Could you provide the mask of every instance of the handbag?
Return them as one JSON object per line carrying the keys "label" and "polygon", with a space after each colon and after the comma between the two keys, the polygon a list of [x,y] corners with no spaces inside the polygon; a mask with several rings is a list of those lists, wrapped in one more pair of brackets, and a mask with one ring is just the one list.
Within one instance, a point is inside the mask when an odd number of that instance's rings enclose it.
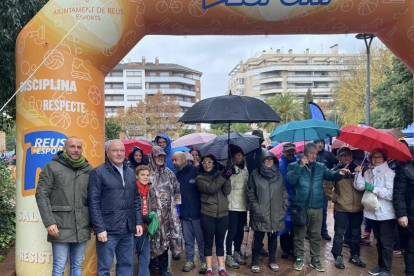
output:
{"label": "handbag", "polygon": [[314,178],[313,180],[314,170],[314,166],[313,165],[312,170],[310,176],[310,180],[309,191],[307,199],[305,205],[305,207],[297,205],[292,205],[291,208],[291,219],[293,226],[302,226],[306,225],[308,221],[307,210],[312,192],[313,188],[313,184]]}
{"label": "handbag", "polygon": [[361,203],[363,204],[364,208],[364,210],[377,210],[380,208],[380,204],[378,200],[377,195],[369,191],[365,190],[364,194],[363,195]]}

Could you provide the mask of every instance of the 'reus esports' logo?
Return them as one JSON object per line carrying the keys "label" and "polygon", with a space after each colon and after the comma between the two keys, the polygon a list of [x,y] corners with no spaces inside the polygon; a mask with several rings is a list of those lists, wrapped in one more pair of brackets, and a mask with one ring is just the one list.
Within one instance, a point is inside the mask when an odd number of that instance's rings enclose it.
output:
{"label": "'reus esports' logo", "polygon": [[34,195],[36,190],[36,185],[41,171],[47,162],[51,161],[53,157],[58,151],[62,149],[67,138],[67,136],[59,132],[47,130],[43,131],[34,131],[24,134],[23,156],[22,183],[22,196]]}
{"label": "'reus esports' logo", "polygon": [[[203,0],[203,7],[204,9],[208,9],[215,6],[220,4],[224,4],[227,6],[266,6],[269,4],[270,0]],[[279,0],[281,4],[286,6],[301,5],[327,5],[333,0]],[[271,0],[274,1],[278,1],[276,0]]]}

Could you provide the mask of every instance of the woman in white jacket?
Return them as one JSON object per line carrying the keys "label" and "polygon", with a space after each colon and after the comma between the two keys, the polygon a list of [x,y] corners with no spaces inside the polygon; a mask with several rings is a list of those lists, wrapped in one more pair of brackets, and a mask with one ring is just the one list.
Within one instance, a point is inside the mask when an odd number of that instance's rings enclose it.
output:
{"label": "woman in white jacket", "polygon": [[370,152],[368,158],[372,167],[364,172],[360,165],[355,170],[357,173],[354,183],[355,188],[362,191],[363,190],[374,193],[379,201],[380,207],[378,210],[364,210],[364,216],[372,220],[372,226],[374,235],[377,241],[378,267],[374,268],[369,271],[370,275],[391,276],[391,269],[393,258],[393,236],[396,223],[396,218],[392,201],[393,199],[393,189],[395,173],[389,167],[387,161],[387,152],[381,149],[375,149]]}
{"label": "woman in white jacket", "polygon": [[[242,149],[236,145],[230,144],[230,149],[235,173],[230,177],[231,183],[231,193],[227,196],[229,203],[229,227],[226,239],[226,259],[225,264],[231,268],[238,268],[242,265],[246,265],[245,259],[241,257],[240,250],[244,235],[244,231],[243,228],[247,221],[247,183],[249,176],[248,170],[245,162],[244,153]],[[234,252],[232,255],[233,243],[234,245]]]}

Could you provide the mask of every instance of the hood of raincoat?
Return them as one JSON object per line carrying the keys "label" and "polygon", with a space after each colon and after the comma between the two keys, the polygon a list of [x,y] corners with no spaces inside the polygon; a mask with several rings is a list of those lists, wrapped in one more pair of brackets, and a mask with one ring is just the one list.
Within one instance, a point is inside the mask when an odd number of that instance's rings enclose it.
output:
{"label": "hood of raincoat", "polygon": [[149,166],[152,172],[153,171],[158,172],[165,167],[165,161],[163,165],[157,165],[155,161],[155,157],[158,156],[162,155],[166,157],[167,157],[167,155],[162,148],[158,146],[154,146],[151,151]]}
{"label": "hood of raincoat", "polygon": [[171,151],[171,141],[170,137],[166,134],[161,134],[157,136],[156,136],[154,140],[155,140],[155,145],[158,145],[158,140],[159,138],[163,138],[166,139],[167,143],[165,148],[164,150],[167,155],[169,155]]}

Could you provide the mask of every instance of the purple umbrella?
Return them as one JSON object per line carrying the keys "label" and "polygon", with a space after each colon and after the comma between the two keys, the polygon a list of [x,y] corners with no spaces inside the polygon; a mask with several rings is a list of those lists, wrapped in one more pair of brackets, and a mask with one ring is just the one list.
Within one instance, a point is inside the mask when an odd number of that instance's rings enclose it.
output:
{"label": "purple umbrella", "polygon": [[209,133],[194,133],[183,136],[172,142],[172,147],[189,146],[191,146],[205,143],[216,138],[218,136],[217,135]]}

